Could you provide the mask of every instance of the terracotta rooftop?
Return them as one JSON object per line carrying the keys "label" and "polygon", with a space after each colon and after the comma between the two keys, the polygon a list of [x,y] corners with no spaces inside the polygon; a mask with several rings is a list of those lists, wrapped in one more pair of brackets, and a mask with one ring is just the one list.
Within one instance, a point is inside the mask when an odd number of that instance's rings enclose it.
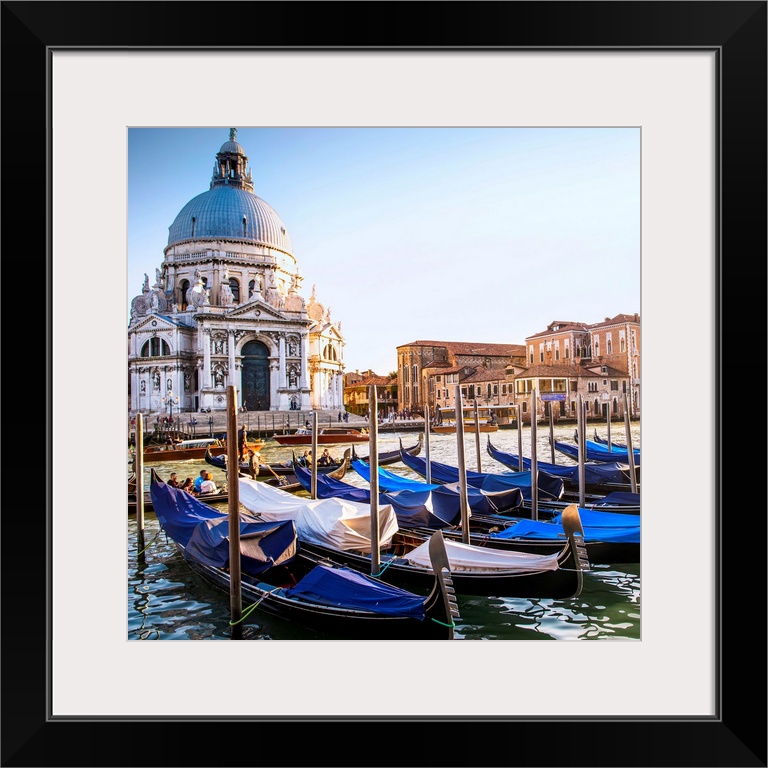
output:
{"label": "terracotta rooftop", "polygon": [[400,345],[397,348],[417,346],[436,347],[444,347],[454,354],[468,354],[498,356],[517,356],[525,354],[525,346],[520,344],[499,344],[475,342],[442,341],[424,340],[418,340],[408,344]]}

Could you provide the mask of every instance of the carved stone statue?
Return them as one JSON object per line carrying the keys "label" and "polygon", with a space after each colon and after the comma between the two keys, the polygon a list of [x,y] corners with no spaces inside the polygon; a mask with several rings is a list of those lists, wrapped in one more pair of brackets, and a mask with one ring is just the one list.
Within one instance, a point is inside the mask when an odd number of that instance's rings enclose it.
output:
{"label": "carved stone statue", "polygon": [[207,293],[203,283],[202,276],[198,268],[196,269],[194,275],[194,282],[191,283],[186,295],[187,304],[193,307],[198,308],[202,306],[206,303]]}

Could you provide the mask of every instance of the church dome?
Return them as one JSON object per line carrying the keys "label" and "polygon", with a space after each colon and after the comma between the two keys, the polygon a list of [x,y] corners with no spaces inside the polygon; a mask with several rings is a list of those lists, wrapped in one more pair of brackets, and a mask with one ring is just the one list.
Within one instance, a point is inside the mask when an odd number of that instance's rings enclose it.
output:
{"label": "church dome", "polygon": [[169,229],[168,246],[181,242],[194,240],[229,239],[249,241],[254,244],[276,249],[292,255],[292,244],[283,221],[269,204],[245,188],[233,185],[219,184],[192,199],[182,208]]}

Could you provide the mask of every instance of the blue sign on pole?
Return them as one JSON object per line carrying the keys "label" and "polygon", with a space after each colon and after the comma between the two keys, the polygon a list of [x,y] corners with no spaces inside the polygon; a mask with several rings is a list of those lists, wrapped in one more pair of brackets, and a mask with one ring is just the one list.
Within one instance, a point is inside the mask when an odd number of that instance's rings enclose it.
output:
{"label": "blue sign on pole", "polygon": [[566,401],[566,393],[546,393],[541,395],[541,401]]}

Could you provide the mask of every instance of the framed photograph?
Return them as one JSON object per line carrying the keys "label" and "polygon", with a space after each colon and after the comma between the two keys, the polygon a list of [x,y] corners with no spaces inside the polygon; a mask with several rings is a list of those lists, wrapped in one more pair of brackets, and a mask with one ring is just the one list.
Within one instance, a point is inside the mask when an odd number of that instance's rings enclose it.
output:
{"label": "framed photograph", "polygon": [[[749,533],[735,529],[725,459],[745,411],[745,395],[723,388],[724,299],[736,281],[723,267],[743,258],[751,278],[738,281],[740,328],[755,327],[749,308],[765,306],[766,2],[629,2],[373,3],[3,3],[5,223],[21,222],[35,253],[45,253],[47,466],[45,515],[4,515],[6,582],[24,586],[4,591],[4,673],[4,766],[120,765],[126,762],[102,728],[126,744],[142,743],[137,762],[191,765],[231,764],[233,756],[199,741],[201,722],[255,723],[260,765],[364,765],[368,764],[599,766],[765,766],[765,520],[750,521]],[[334,643],[133,643],[126,640],[125,527],[125,446],[128,130],[133,127],[224,126],[633,126],[642,136],[642,207],[643,437],[650,486],[643,496],[643,634],[640,643],[443,643],[441,647],[371,643],[341,649]],[[371,759],[294,736],[305,723],[358,726],[365,744],[377,745]],[[331,46],[318,41],[322,21],[341,13],[362,43]],[[46,565],[24,565],[16,542],[32,538],[45,549]],[[696,479],[684,486],[662,478],[678,460]],[[406,749],[387,757],[381,732],[388,724]],[[416,33],[415,11],[440,14],[432,32]],[[669,440],[670,422],[684,422],[685,445]],[[237,761],[253,753],[239,732]],[[402,299],[381,303],[385,312],[402,310]],[[75,472],[80,496],[70,494]]]}

